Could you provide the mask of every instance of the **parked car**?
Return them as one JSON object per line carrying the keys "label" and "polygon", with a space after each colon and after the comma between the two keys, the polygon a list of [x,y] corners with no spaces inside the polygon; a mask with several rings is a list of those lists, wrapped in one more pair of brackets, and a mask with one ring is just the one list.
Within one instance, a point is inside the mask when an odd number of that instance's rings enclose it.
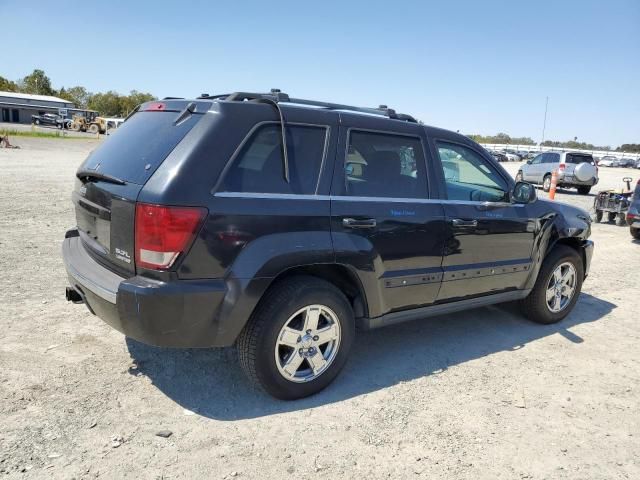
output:
{"label": "parked car", "polygon": [[502,150],[501,152],[507,159],[507,161],[513,161],[518,162],[522,160],[520,156],[515,153],[516,152],[506,150]]}
{"label": "parked car", "polygon": [[148,344],[177,347],[236,347],[242,367],[250,379],[276,398],[297,399],[320,391],[333,380],[345,364],[358,328],[371,329],[490,304],[520,300],[524,316],[545,325],[563,320],[575,306],[593,253],[588,212],[565,204],[536,199],[536,190],[530,183],[516,182],[482,147],[463,135],[423,125],[412,117],[386,108],[369,109],[294,98],[275,90],[270,93],[237,93],[221,96],[144,103],[115,134],[100,144],[79,168],[72,197],[78,225],[67,232],[61,249],[68,277],[67,300],[86,304],[90,311],[127,336]]}
{"label": "parked car", "polygon": [[604,156],[599,160],[598,165],[599,166],[614,167],[618,167],[620,166],[620,162],[618,158],[614,156]]}
{"label": "parked car", "polygon": [[69,128],[70,120],[54,114],[44,114],[42,115],[32,115],[31,118],[32,124],[39,125],[44,125],[53,126],[59,128]]}
{"label": "parked car", "polygon": [[524,181],[542,185],[545,192],[550,190],[553,170],[557,171],[557,186],[563,188],[577,188],[579,194],[588,194],[592,186],[598,183],[598,169],[591,155],[577,152],[545,152],[528,161],[521,167],[516,176],[516,181]]}
{"label": "parked car", "polygon": [[626,157],[624,157],[619,160],[619,166],[622,167],[631,168],[635,168],[636,164],[636,163],[635,159]]}
{"label": "parked car", "polygon": [[500,152],[496,151],[490,151],[489,153],[493,156],[496,161],[501,162],[507,162],[509,161],[506,155]]}
{"label": "parked car", "polygon": [[638,180],[635,187],[633,196],[631,204],[627,212],[626,220],[630,227],[630,232],[632,237],[637,240],[640,240],[640,180]]}

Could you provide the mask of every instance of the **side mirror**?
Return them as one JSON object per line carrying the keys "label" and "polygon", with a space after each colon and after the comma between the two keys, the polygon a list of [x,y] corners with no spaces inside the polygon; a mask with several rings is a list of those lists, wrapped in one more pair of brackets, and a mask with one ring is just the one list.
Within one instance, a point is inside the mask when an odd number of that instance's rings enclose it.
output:
{"label": "side mirror", "polygon": [[520,181],[516,183],[511,193],[511,202],[521,204],[526,204],[531,203],[537,199],[537,195],[535,187],[529,183]]}
{"label": "side mirror", "polygon": [[528,159],[526,162],[526,164],[530,164],[529,165],[532,163],[532,159]]}

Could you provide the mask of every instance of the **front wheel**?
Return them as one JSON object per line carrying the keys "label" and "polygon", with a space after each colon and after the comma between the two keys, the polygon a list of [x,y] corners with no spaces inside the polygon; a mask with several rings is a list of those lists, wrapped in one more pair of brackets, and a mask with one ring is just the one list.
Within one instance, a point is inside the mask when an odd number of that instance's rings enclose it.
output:
{"label": "front wheel", "polygon": [[547,256],[543,263],[534,286],[529,295],[522,301],[521,306],[524,314],[532,321],[543,324],[550,324],[558,322],[565,318],[574,307],[580,293],[584,276],[584,269],[581,257],[573,248],[565,245],[557,245]]}
{"label": "front wheel", "polygon": [[236,346],[241,366],[251,381],[276,398],[287,400],[299,399],[319,392],[333,381],[345,364],[355,335],[355,323],[352,308],[343,293],[330,283],[311,276],[296,276],[279,283],[267,292],[238,339]]}
{"label": "front wheel", "polygon": [[640,240],[640,228],[638,228],[630,227],[630,232],[633,238],[637,240]]}
{"label": "front wheel", "polygon": [[603,216],[603,211],[601,210],[596,210],[595,213],[594,221],[599,224],[602,220]]}

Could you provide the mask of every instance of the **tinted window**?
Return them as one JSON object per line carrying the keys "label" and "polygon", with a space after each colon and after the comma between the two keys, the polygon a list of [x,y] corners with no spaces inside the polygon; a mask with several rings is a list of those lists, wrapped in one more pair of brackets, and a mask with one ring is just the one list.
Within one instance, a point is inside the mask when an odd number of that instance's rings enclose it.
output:
{"label": "tinted window", "polygon": [[387,134],[357,131],[351,131],[349,137],[348,153],[345,160],[346,190],[347,194],[353,196],[409,198],[426,198],[427,188],[424,155],[421,142],[418,138]]}
{"label": "tinted window", "polygon": [[193,114],[186,120],[174,126],[174,122],[179,113],[173,112],[138,112],[130,118],[89,156],[81,168],[97,169],[103,173],[109,174],[131,183],[144,184],[169,154],[199,120],[203,115]]}
{"label": "tinted window", "polygon": [[298,194],[315,194],[324,153],[327,128],[317,127],[290,125],[286,127],[287,150],[290,182],[285,181],[281,128],[280,124],[266,124],[255,130],[249,139],[243,146],[226,175],[219,191]]}
{"label": "tinted window", "polygon": [[440,158],[446,185],[448,199],[453,200],[482,201],[503,201],[507,199],[507,184],[490,166],[488,161],[473,150],[460,145],[441,142],[437,142],[438,153]]}
{"label": "tinted window", "polygon": [[565,163],[573,164],[588,163],[593,163],[593,158],[591,155],[585,154],[567,154],[565,159]]}
{"label": "tinted window", "polygon": [[546,154],[539,154],[541,155],[537,155],[532,161],[531,164],[538,164],[543,163],[545,155]]}

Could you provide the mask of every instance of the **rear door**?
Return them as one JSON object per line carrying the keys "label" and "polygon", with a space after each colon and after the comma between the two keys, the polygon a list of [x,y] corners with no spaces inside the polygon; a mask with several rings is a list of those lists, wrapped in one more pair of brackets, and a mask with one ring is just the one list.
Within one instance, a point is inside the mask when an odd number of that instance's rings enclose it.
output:
{"label": "rear door", "polygon": [[348,116],[342,123],[331,198],[332,235],[337,263],[347,265],[356,270],[366,292],[370,317],[376,317],[390,311],[430,304],[435,301],[440,284],[444,226],[444,212],[441,203],[430,200],[429,177],[424,129],[418,125],[398,123],[396,131],[388,131],[389,121],[363,117]]}
{"label": "rear door", "polygon": [[432,147],[441,165],[440,170],[445,189],[443,199],[447,223],[447,236],[442,264],[443,280],[437,299],[443,302],[522,288],[532,265],[531,256],[536,226],[536,221],[531,206],[511,204],[508,199],[511,184],[506,174],[501,171],[473,145],[457,143],[457,139],[443,139],[434,139]]}
{"label": "rear door", "polygon": [[541,164],[544,158],[544,154],[539,154],[531,160],[531,162],[523,167],[523,180],[528,182],[535,183],[540,183],[542,179],[541,180],[540,174]]}
{"label": "rear door", "polygon": [[595,166],[595,163],[591,154],[575,153],[566,153],[564,160],[564,169],[564,180],[568,182],[575,181],[575,170],[577,166],[583,163],[587,163]]}
{"label": "rear door", "polygon": [[206,101],[194,106],[194,112],[183,114],[188,102],[157,102],[148,104],[128,119],[117,133],[111,136],[92,152],[78,170],[76,183],[72,196],[80,236],[86,249],[100,263],[122,274],[135,273],[134,243],[135,203],[139,193],[146,182],[169,154],[201,118],[210,103]]}

